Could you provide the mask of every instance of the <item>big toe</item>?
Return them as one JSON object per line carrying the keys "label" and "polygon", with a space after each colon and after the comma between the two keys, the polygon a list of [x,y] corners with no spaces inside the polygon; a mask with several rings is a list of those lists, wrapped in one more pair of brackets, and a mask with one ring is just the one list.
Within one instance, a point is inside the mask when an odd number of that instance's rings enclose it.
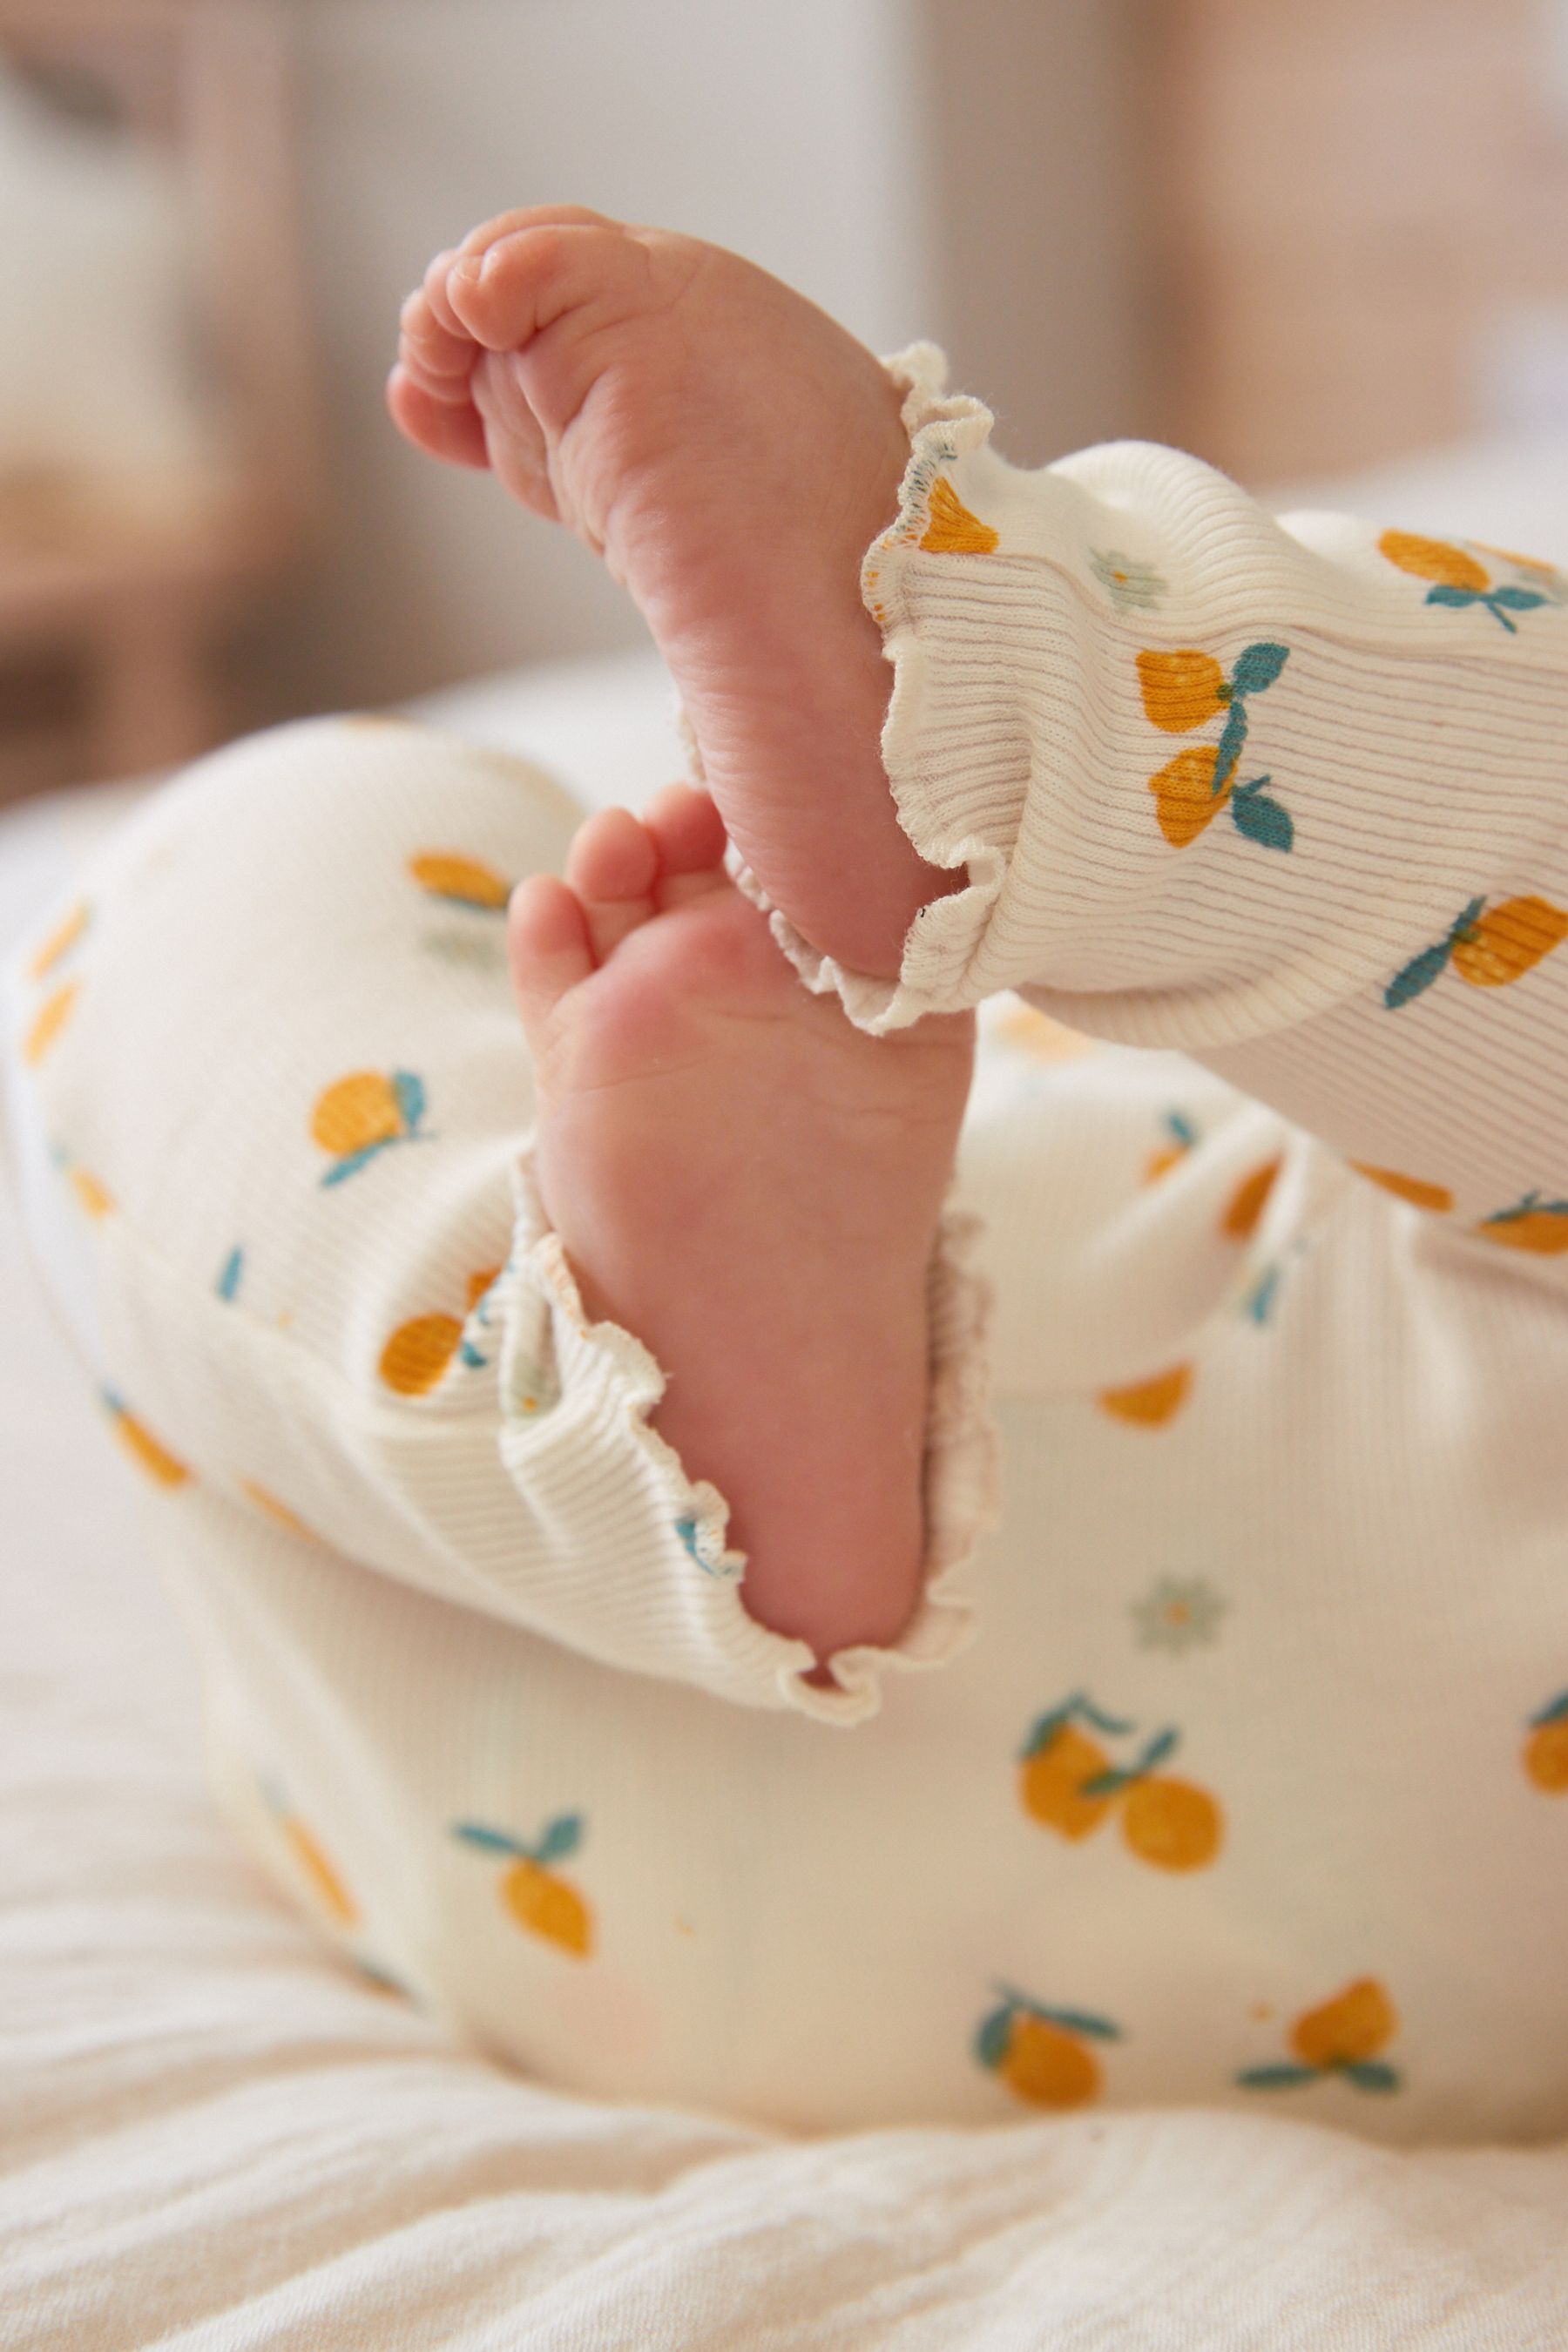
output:
{"label": "big toe", "polygon": [[629,306],[647,279],[649,255],[631,230],[594,215],[564,219],[547,215],[506,231],[485,247],[460,251],[446,278],[446,292],[452,311],[474,340],[492,352],[517,351],[571,313],[595,305]]}

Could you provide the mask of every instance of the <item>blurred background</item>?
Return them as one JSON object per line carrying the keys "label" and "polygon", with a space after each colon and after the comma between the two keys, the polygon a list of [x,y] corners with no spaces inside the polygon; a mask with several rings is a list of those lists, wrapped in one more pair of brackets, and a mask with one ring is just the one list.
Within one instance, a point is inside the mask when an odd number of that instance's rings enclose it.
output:
{"label": "blurred background", "polygon": [[695,232],[739,249],[808,293],[879,351],[930,334],[949,346],[955,380],[995,406],[1004,453],[1028,464],[1127,433],[1177,441],[1267,493],[1348,476],[1448,445],[1568,435],[1568,0],[794,0],[784,9],[719,0],[0,0],[0,797],[161,767],[237,730],[307,710],[401,700],[484,672],[635,646],[641,624],[584,550],[510,509],[486,480],[431,467],[396,440],[381,404],[399,303],[431,252],[504,205],[565,199]]}

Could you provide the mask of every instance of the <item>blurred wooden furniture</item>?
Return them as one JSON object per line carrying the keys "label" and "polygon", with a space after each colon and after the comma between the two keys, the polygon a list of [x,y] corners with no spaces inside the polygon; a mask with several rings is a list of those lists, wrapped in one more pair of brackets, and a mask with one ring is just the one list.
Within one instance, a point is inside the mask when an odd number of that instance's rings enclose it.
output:
{"label": "blurred wooden furniture", "polygon": [[223,394],[235,458],[193,504],[162,520],[73,510],[0,513],[0,798],[39,783],[144,772],[190,758],[228,731],[219,660],[235,620],[296,561],[310,528],[315,436],[308,340],[289,181],[286,61],[278,18],[260,0],[0,0],[0,64],[72,76],[104,90],[126,131],[165,143],[180,162],[198,257],[197,303],[206,359]]}
{"label": "blurred wooden furniture", "polygon": [[1158,431],[1258,487],[1376,462],[1473,431],[1480,421],[1489,337],[1524,303],[1562,304],[1568,352],[1568,151],[1562,87],[1552,92],[1547,0],[1152,0],[1146,24],[1146,212],[1166,388]]}

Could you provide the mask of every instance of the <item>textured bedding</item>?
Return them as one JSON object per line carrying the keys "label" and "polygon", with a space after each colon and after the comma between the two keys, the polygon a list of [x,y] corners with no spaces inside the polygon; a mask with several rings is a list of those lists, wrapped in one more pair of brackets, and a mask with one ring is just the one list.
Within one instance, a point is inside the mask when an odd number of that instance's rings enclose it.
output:
{"label": "textured bedding", "polygon": [[[1560,2347],[1568,2341],[1568,2148],[1392,2153],[1284,2115],[1089,2113],[969,2132],[910,2130],[794,2143],[697,2116],[578,2101],[452,2050],[429,2021],[330,1958],[235,1850],[205,1794],[195,1685],[179,1627],[138,1546],[131,1487],[26,1268],[9,1196],[0,1188],[0,2336],[4,2352],[1025,2352],[1046,2347],[1110,2352]],[[552,765],[584,799],[638,798],[680,768],[661,675],[639,659],[449,697],[441,716]],[[28,916],[121,803],[82,794],[0,820],[0,941]],[[1500,494],[1471,529],[1536,541]],[[1439,477],[1407,520],[1456,529]]]}

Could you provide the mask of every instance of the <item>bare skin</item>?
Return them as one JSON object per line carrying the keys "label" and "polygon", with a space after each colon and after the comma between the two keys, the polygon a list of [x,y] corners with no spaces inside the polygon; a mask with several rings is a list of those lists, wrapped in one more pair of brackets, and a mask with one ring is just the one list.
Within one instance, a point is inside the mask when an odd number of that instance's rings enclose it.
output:
{"label": "bare skin", "polygon": [[894,517],[908,450],[896,392],[872,356],[812,305],[751,265],[700,242],[566,207],[504,215],[435,260],[405,308],[388,404],[405,435],[433,457],[489,468],[523,506],[575,530],[637,601],[681,692],[713,798],[673,787],[638,821],[622,810],[593,819],[578,835],[564,883],[538,877],[519,890],[510,919],[511,966],[541,1088],[541,1189],[592,1312],[636,1331],[669,1376],[655,1422],[694,1476],[710,1478],[731,1505],[731,1540],[749,1555],[742,1598],[754,1618],[816,1650],[896,1642],[918,1599],[924,1544],[921,1480],[928,1380],[927,1274],[970,1074],[972,1021],[931,1021],[877,1042],[854,1030],[833,1000],[809,996],[721,866],[726,827],[765,889],[812,942],[858,970],[891,977],[911,918],[954,880],[922,865],[898,824],[879,751],[890,676],[858,589],[863,552]]}
{"label": "bare skin", "polygon": [[503,214],[437,258],[403,310],[399,361],[387,390],[392,415],[407,437],[433,457],[489,468],[527,509],[566,524],[603,558],[639,607],[679,689],[701,752],[706,782],[741,852],[771,897],[812,943],[859,971],[892,977],[911,917],[959,879],[926,866],[899,827],[879,748],[891,677],[858,589],[859,563],[871,541],[894,520],[908,450],[898,393],[872,354],[814,305],[752,264],[697,239],[617,223],[574,206]]}
{"label": "bare skin", "polygon": [[695,1476],[710,1478],[731,1503],[731,1541],[748,1554],[742,1599],[758,1622],[811,1643],[820,1659],[856,1643],[895,1643],[918,1601],[924,1544],[921,1481],[927,1406],[927,1274],[971,1073],[971,1018],[931,1019],[881,1041],[853,1029],[834,1000],[805,992],[757,913],[724,876],[722,823],[708,797],[676,784],[657,796],[641,820],[620,809],[593,817],[575,836],[564,881],[535,876],[515,893],[508,926],[512,971],[541,1097],[538,1181],[592,1316],[620,1321],[646,1342],[670,1377],[653,1422]]}

